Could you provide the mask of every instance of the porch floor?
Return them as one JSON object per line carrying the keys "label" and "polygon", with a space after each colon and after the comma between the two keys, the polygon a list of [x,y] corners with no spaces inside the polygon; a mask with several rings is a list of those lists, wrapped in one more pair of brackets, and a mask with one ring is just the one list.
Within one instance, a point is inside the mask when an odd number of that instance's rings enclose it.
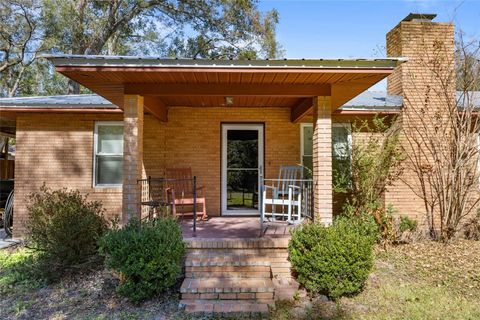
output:
{"label": "porch floor", "polygon": [[[259,217],[213,217],[206,221],[197,221],[196,231],[196,238],[205,239],[232,238],[244,239],[247,238],[260,238],[260,224]],[[276,223],[268,223],[264,224],[263,238],[290,238],[290,230],[296,226],[280,222]],[[184,238],[193,238],[193,220],[183,220],[181,223],[183,235]]]}

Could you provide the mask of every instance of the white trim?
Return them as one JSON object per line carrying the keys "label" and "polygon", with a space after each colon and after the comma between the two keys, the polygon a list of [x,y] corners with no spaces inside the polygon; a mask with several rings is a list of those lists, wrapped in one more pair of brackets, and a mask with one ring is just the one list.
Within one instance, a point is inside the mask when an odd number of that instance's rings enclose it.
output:
{"label": "white trim", "polygon": [[[304,164],[303,162],[304,152],[304,128],[311,127],[313,127],[313,123],[301,123],[300,126],[300,162],[303,168]],[[312,155],[311,155],[312,157],[314,156]]]}
{"label": "white trim", "polygon": [[[93,167],[92,178],[92,186],[95,188],[121,188],[123,184],[96,184],[96,158],[97,154],[98,134],[98,126],[124,126],[123,121],[95,121],[94,134],[93,157],[93,164],[92,169]],[[111,155],[112,156],[119,156],[118,154],[102,153],[101,155],[107,156]],[[123,153],[121,156],[123,157]]]}
{"label": "white trim", "polygon": [[258,169],[259,173],[258,178],[258,194],[260,199],[261,178],[264,161],[264,124],[222,124],[221,137],[222,144],[221,147],[221,216],[238,215],[260,215],[260,208],[248,210],[227,210],[227,180],[226,178],[227,174],[227,134],[228,130],[256,130],[258,133]]}

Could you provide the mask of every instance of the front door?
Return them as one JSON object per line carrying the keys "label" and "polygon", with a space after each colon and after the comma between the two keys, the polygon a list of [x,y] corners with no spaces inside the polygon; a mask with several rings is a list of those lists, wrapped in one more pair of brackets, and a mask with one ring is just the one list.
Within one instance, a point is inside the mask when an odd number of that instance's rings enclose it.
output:
{"label": "front door", "polygon": [[258,124],[222,124],[222,215],[259,215],[260,180],[263,166],[263,134],[264,125]]}

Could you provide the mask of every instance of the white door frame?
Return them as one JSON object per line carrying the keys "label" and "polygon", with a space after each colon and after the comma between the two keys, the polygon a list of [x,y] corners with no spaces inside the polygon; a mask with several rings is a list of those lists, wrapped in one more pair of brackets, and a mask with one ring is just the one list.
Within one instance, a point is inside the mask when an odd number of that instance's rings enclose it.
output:
{"label": "white door frame", "polygon": [[258,131],[258,185],[258,195],[260,199],[261,178],[264,162],[264,124],[222,124],[222,132],[221,161],[221,216],[236,215],[259,215],[259,209],[233,210],[227,210],[227,205],[227,136],[228,130],[254,130]]}

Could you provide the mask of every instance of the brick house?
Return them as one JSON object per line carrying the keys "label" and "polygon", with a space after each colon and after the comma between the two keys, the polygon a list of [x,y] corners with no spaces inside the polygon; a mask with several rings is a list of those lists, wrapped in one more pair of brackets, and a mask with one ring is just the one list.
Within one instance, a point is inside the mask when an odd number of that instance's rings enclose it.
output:
{"label": "brick house", "polygon": [[[0,99],[1,117],[14,122],[16,128],[15,199],[14,236],[21,237],[26,216],[25,197],[44,183],[48,186],[73,188],[89,194],[91,199],[101,200],[110,217],[118,216],[125,220],[140,214],[141,190],[137,180],[150,176],[163,177],[168,167],[190,167],[200,183],[206,186],[207,213],[211,217],[239,216],[240,211],[231,209],[225,142],[253,134],[255,143],[254,168],[248,168],[257,180],[260,175],[269,178],[277,177],[281,165],[301,164],[312,169],[314,219],[330,224],[335,210],[332,188],[332,163],[336,155],[336,144],[349,143],[356,136],[350,137],[341,129],[357,119],[369,119],[377,114],[390,115],[401,114],[404,95],[418,96],[408,101],[410,108],[422,103],[418,89],[435,83],[424,83],[429,73],[417,60],[419,46],[433,50],[435,41],[446,43],[452,58],[454,53],[454,28],[452,24],[433,22],[434,15],[410,14],[387,34],[387,58],[378,59],[258,60],[253,61],[164,59],[132,57],[57,55],[45,57],[53,63],[57,71],[93,91],[92,95]],[[189,245],[192,255],[211,248],[225,250],[234,247],[247,250],[263,250],[275,279],[289,279],[287,284],[274,281],[273,288],[251,292],[250,298],[265,300],[281,297],[281,288],[292,288],[285,248],[288,238],[250,239],[245,234],[243,241],[228,239],[210,241],[192,238]],[[405,185],[398,183],[385,192],[385,202],[393,205],[400,214],[421,218],[424,203]],[[183,292],[185,300],[204,299],[193,275],[188,280],[188,271],[194,272],[195,258],[187,258],[187,283]],[[388,76],[387,92],[365,91]],[[219,228],[236,228],[233,221],[242,225],[242,217],[215,225]],[[240,213],[258,216],[258,206]],[[108,141],[106,154],[101,149],[104,141]],[[451,99],[455,100],[455,92],[452,88]],[[412,73],[422,75],[412,79]],[[195,291],[187,291],[194,285]]]}

